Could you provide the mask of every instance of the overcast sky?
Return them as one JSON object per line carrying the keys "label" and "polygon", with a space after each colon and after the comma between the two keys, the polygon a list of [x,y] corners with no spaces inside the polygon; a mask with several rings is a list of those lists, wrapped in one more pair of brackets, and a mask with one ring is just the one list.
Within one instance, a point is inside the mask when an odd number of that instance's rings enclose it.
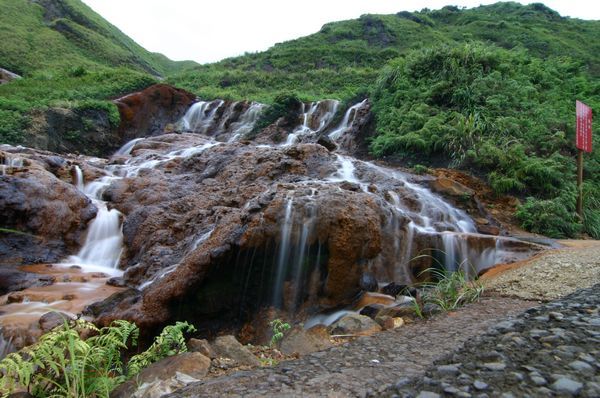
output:
{"label": "overcast sky", "polygon": [[[470,7],[493,3],[497,1],[416,0],[206,0],[82,0],[106,19],[148,50],[162,53],[174,60],[184,60],[191,59],[201,63],[212,62],[228,57],[264,50],[276,43],[300,37],[316,32],[327,22],[356,18],[365,13],[378,13],[389,14],[405,10],[414,11],[424,8],[437,9],[449,4]],[[600,0],[548,0],[542,2],[564,16],[600,20]],[[519,1],[526,4],[531,1]]]}

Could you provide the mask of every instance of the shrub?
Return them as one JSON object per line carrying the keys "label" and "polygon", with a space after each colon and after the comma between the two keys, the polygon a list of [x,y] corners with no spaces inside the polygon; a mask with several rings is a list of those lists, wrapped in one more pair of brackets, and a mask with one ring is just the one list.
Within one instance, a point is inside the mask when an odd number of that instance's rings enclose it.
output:
{"label": "shrub", "polygon": [[516,216],[523,228],[529,231],[546,235],[555,238],[560,238],[571,237],[580,232],[581,226],[575,212],[575,199],[573,194],[551,199],[542,200],[531,197],[527,198],[526,202],[517,209]]}
{"label": "shrub", "polygon": [[[130,346],[136,346],[139,332],[136,325],[123,320],[114,321],[110,326],[99,329],[90,322],[78,320],[69,324],[67,322],[42,336],[37,343],[18,352],[10,354],[0,362],[0,371],[3,376],[0,380],[0,393],[6,397],[19,386],[26,388],[34,397],[61,396],[74,398],[103,397],[108,398],[111,391],[128,378],[134,376],[144,367],[167,356],[186,351],[183,333],[196,330],[192,326],[184,322],[178,322],[173,326],[167,326],[148,350],[131,358],[126,365],[122,360],[124,352]],[[86,330],[96,334],[84,340],[79,335]]]}
{"label": "shrub", "polygon": [[253,130],[250,134],[254,135],[266,127],[276,122],[279,118],[284,118],[286,124],[293,124],[294,119],[298,116],[302,103],[295,93],[287,92],[283,92],[276,96],[272,105],[271,105],[264,111],[262,113],[260,117],[257,121]]}

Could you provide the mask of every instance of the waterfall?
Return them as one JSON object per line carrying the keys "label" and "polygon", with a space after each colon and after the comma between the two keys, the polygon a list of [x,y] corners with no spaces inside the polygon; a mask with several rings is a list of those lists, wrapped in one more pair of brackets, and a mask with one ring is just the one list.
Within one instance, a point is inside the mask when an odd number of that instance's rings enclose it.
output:
{"label": "waterfall", "polygon": [[301,114],[302,112],[302,124],[295,128],[293,132],[288,135],[286,140],[282,146],[290,146],[300,141],[300,137],[314,135],[324,130],[328,127],[336,113],[339,106],[339,101],[333,100],[325,100],[321,101],[313,102],[309,104],[302,103]]}
{"label": "waterfall", "polygon": [[136,143],[140,141],[144,140],[144,138],[137,138],[128,142],[115,152],[114,156],[119,156],[130,155]]}
{"label": "waterfall", "polygon": [[256,102],[252,102],[248,109],[241,115],[238,121],[231,124],[230,128],[233,135],[228,142],[233,142],[238,138],[250,133],[266,105]]}
{"label": "waterfall", "polygon": [[114,209],[109,210],[106,203],[101,198],[102,193],[112,180],[105,177],[93,182],[86,187],[83,181],[83,174],[79,166],[74,166],[75,173],[75,185],[80,190],[91,200],[97,208],[97,212],[96,216],[89,226],[84,244],[76,255],[71,256],[67,258],[66,263],[79,265],[86,270],[93,271],[98,270],[113,274],[118,274],[121,272],[116,271],[123,247],[123,238],[121,224],[121,214],[118,210]]}
{"label": "waterfall", "polygon": [[367,99],[352,106],[346,111],[344,116],[341,122],[336,129],[329,133],[329,138],[335,141],[339,139],[353,124],[356,118],[357,112],[362,107],[367,103]]}
{"label": "waterfall", "polygon": [[214,117],[219,108],[224,104],[224,100],[216,100],[211,102],[201,101],[193,104],[185,114],[181,121],[184,129],[200,133],[207,133],[209,128],[214,124]]}
{"label": "waterfall", "polygon": [[94,201],[98,209],[97,215],[90,225],[88,231],[85,242],[77,255],[68,257],[67,262],[70,263],[80,265],[86,270],[90,270],[116,269],[122,250],[123,238],[120,219],[121,213],[115,209],[108,210],[105,202],[98,200]]}
{"label": "waterfall", "polygon": [[1,175],[5,175],[13,173],[17,169],[23,168],[23,159],[19,157],[13,157],[8,154],[5,154],[4,158],[0,159],[1,160],[0,165],[0,169]]}
{"label": "waterfall", "polygon": [[277,263],[277,267],[275,276],[273,303],[277,306],[281,306],[283,300],[282,296],[283,292],[283,283],[285,278],[288,262],[290,255],[290,244],[293,222],[293,199],[289,198],[287,201],[279,246],[279,251]]}
{"label": "waterfall", "polygon": [[84,188],[84,178],[83,173],[81,169],[78,165],[74,165],[74,175],[75,179],[74,184],[78,190],[83,192]]}
{"label": "waterfall", "polygon": [[336,154],[337,160],[339,167],[334,174],[327,179],[332,182],[339,182],[346,181],[359,184],[362,182],[355,176],[355,167],[352,158],[342,155]]}

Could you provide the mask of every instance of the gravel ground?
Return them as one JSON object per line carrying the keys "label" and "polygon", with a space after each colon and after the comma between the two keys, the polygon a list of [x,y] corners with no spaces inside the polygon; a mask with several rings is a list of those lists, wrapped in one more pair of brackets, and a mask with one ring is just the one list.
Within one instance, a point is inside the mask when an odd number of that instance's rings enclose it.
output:
{"label": "gravel ground", "polygon": [[471,397],[548,397],[557,396],[600,397],[600,284],[591,288],[583,289],[562,299],[528,310],[515,319],[500,322],[478,339],[469,341],[460,349],[438,361],[428,369],[424,376],[400,378],[395,385],[383,395],[395,397],[405,397],[434,398],[444,396]]}
{"label": "gravel ground", "polygon": [[549,251],[535,258],[522,267],[511,269],[490,279],[484,280],[487,288],[500,294],[530,300],[541,300],[546,301],[560,298],[581,288],[585,288],[600,283],[600,243],[596,241],[585,242],[587,247],[580,247]]}
{"label": "gravel ground", "polygon": [[274,397],[343,397],[363,396],[382,393],[392,386],[400,376],[416,376],[422,374],[432,362],[457,347],[481,334],[501,320],[531,308],[535,303],[509,298],[485,298],[481,301],[470,305],[452,313],[439,315],[428,320],[412,323],[395,330],[382,332],[370,337],[363,337],[328,350],[312,354],[297,360],[282,363],[273,368],[244,371],[192,384],[172,394],[167,397],[211,397],[215,396]]}

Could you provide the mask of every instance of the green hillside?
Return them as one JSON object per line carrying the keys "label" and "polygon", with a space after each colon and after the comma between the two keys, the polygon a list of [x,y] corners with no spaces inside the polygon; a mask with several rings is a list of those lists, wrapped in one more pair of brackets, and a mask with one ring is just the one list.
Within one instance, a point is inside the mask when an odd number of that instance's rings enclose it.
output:
{"label": "green hillside", "polygon": [[150,53],[109,23],[79,0],[0,0],[0,32],[2,39],[0,46],[0,66],[19,74],[27,76],[39,70],[60,69],[67,67],[125,67],[155,75],[164,75],[190,63],[178,63],[170,60],[160,54]]}
{"label": "green hillside", "polygon": [[393,15],[363,15],[359,19],[325,24],[319,32],[309,36],[279,44],[264,52],[227,59],[214,64],[197,66],[169,78],[170,82],[206,97],[251,98],[270,102],[278,90],[294,90],[306,99],[335,98],[344,99],[362,91],[373,83],[382,67],[390,60],[420,48],[443,44],[449,45],[478,41],[508,49],[524,48],[532,55],[544,59],[557,56],[568,56],[583,62],[591,76],[600,77],[600,23],[562,17],[541,4],[523,6],[517,3],[499,3],[465,10],[450,6],[435,11],[425,10],[415,13],[403,12]]}
{"label": "green hillside", "polygon": [[21,75],[23,78],[0,86],[0,142],[23,144],[22,134],[30,122],[29,116],[32,109],[44,109],[48,107],[58,107],[82,110],[93,108],[108,112],[113,122],[118,125],[118,115],[115,105],[108,100],[146,87],[156,82],[158,77],[195,64],[194,62],[175,62],[160,54],[150,53],[109,23],[79,0],[0,0],[0,67]]}

